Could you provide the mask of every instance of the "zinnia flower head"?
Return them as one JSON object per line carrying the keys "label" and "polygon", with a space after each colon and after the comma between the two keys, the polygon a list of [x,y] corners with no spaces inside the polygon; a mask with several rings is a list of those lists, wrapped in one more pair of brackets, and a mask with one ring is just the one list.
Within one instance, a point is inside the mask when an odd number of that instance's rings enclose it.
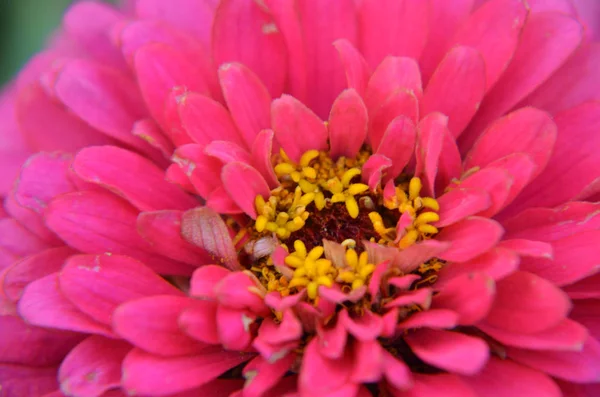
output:
{"label": "zinnia flower head", "polygon": [[48,49],[35,56],[6,89],[0,103],[2,217],[0,221],[0,391],[7,396],[413,396],[592,396],[600,394],[600,279],[597,273],[600,253],[600,94],[598,26],[599,6],[595,1],[447,0],[176,0],[131,0],[118,9],[90,0],[73,4]]}

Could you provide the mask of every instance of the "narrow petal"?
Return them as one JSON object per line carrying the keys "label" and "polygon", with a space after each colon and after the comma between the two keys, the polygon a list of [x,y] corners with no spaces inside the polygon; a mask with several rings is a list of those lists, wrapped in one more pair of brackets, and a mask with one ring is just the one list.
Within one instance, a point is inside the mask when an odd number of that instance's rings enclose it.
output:
{"label": "narrow petal", "polygon": [[113,388],[120,386],[121,370],[121,362],[131,349],[131,345],[123,341],[110,339],[100,336],[91,336],[74,348],[65,358],[60,367],[58,377],[60,384],[61,391],[68,395],[99,395]]}
{"label": "narrow petal", "polygon": [[330,151],[330,156],[335,159],[340,156],[344,156],[350,158],[354,158],[364,143],[367,135],[368,120],[367,109],[358,93],[355,89],[351,88],[344,91],[337,97],[332,106],[328,124]]}
{"label": "narrow petal", "polygon": [[446,283],[454,278],[464,274],[469,274],[472,272],[483,272],[495,280],[501,279],[517,270],[520,260],[519,256],[513,251],[505,248],[496,247],[468,261],[460,263],[453,263],[449,266],[443,267],[438,274],[439,276],[438,280],[434,286],[437,289],[443,289]]}
{"label": "narrow petal", "polygon": [[533,274],[521,271],[517,271],[496,283],[496,297],[489,313],[485,321],[490,325],[508,331],[526,333],[536,333],[558,325],[566,316],[571,307],[570,301],[565,293],[556,287],[552,283]]}
{"label": "narrow petal", "polygon": [[273,168],[271,161],[273,150],[274,131],[268,129],[267,130],[263,130],[257,135],[253,144],[251,152],[252,164],[256,170],[258,170],[265,179],[271,189],[273,189],[280,185]]}
{"label": "narrow petal", "polygon": [[370,156],[368,160],[363,164],[361,177],[362,177],[362,181],[367,183],[372,191],[376,191],[382,184],[382,178],[385,171],[393,165],[391,159],[381,155],[376,154],[371,156]]}
{"label": "narrow petal", "polygon": [[261,174],[254,168],[241,162],[233,162],[224,166],[221,176],[226,189],[234,201],[246,214],[255,219],[257,215],[256,212],[255,201],[256,197],[260,195],[265,199],[269,199],[270,193],[269,186]]}
{"label": "narrow petal", "polygon": [[418,65],[413,59],[406,57],[402,57],[387,56],[377,67],[369,80],[365,94],[365,104],[371,113],[378,105],[384,102],[389,95],[399,90],[405,90],[412,93],[419,99],[423,94],[420,73]]}
{"label": "narrow petal", "polygon": [[124,303],[115,310],[112,319],[112,324],[115,331],[119,336],[150,353],[164,356],[197,355],[206,345],[188,336],[180,329],[178,321],[180,314],[190,306],[191,299],[181,296],[153,295]]}
{"label": "narrow petal", "polygon": [[469,217],[442,230],[436,239],[443,242],[447,241],[452,244],[450,248],[440,255],[440,258],[450,261],[463,262],[467,261],[485,252],[495,246],[503,234],[503,229],[499,224],[492,220],[479,217]]}
{"label": "narrow petal", "polygon": [[217,265],[208,265],[198,268],[193,274],[190,283],[190,296],[199,298],[212,299],[217,298],[214,289],[215,285],[217,284],[231,272],[227,269]]}
{"label": "narrow petal", "polygon": [[469,47],[459,46],[449,51],[436,70],[426,88],[420,104],[420,113],[426,115],[435,111],[442,113],[448,117],[448,127],[454,137],[459,136],[476,112],[483,97],[486,87],[486,66],[480,53],[475,49]]}
{"label": "narrow petal", "polygon": [[429,5],[425,2],[417,0],[385,1],[366,0],[361,3],[359,10],[360,42],[359,47],[372,68],[376,67],[386,55],[405,56],[418,59],[426,44],[429,31]]}
{"label": "narrow petal", "polygon": [[228,350],[235,351],[243,351],[249,348],[256,331],[256,326],[252,326],[257,319],[255,315],[246,310],[233,309],[224,305],[218,305],[216,315],[216,321],[219,338],[219,345]]}
{"label": "narrow petal", "polygon": [[238,261],[236,252],[227,227],[219,215],[209,208],[204,207],[188,211],[183,214],[182,221],[182,236],[189,242],[209,252],[217,260],[231,270],[237,270],[240,266]]}
{"label": "narrow petal", "polygon": [[489,167],[481,169],[473,173],[460,182],[460,188],[470,188],[484,190],[488,192],[492,204],[485,210],[477,214],[484,217],[491,217],[501,210],[509,198],[514,183],[514,179],[505,169]]}
{"label": "narrow petal", "polygon": [[336,390],[346,384],[352,370],[352,362],[348,353],[336,360],[332,360],[322,356],[319,352],[317,339],[315,337],[306,347],[303,359],[298,382],[298,386],[301,392],[319,393],[323,395]]}
{"label": "narrow petal", "polygon": [[308,150],[323,150],[327,149],[327,142],[328,134],[326,126],[321,119],[303,104],[291,96],[285,94],[280,98],[274,100],[271,107],[272,113],[272,123],[276,138],[289,157],[296,162],[300,160],[300,156]]}
{"label": "narrow petal", "polygon": [[182,331],[193,338],[201,342],[208,344],[219,344],[219,338],[216,320],[217,307],[217,303],[213,301],[203,300],[193,300],[190,304],[188,308],[183,311],[179,317],[179,325]]}
{"label": "narrow petal", "polygon": [[351,318],[346,311],[340,315],[340,320],[345,325],[348,332],[360,341],[364,341],[375,340],[381,332],[383,325],[382,320],[380,316],[369,311],[365,311],[364,315],[358,318]]}
{"label": "narrow petal", "polygon": [[435,295],[432,302],[432,308],[437,308],[453,310],[459,314],[459,324],[464,325],[472,325],[477,323],[487,315],[491,307],[495,293],[495,284],[492,278],[482,273],[470,273],[455,278],[446,284],[439,294]]}
{"label": "narrow petal", "polygon": [[353,345],[354,363],[353,372],[351,376],[352,383],[374,383],[379,382],[383,375],[383,366],[384,360],[383,349],[377,340],[355,341]]}
{"label": "narrow petal", "polygon": [[488,359],[489,355],[488,346],[482,339],[455,332],[427,329],[423,329],[406,336],[405,339],[415,354],[424,361],[430,364],[448,371],[468,375],[473,375],[480,371]]}
{"label": "narrow petal", "polygon": [[364,96],[368,80],[370,76],[370,71],[365,59],[359,51],[346,39],[341,39],[334,42],[333,44],[339,55],[345,70],[347,83],[348,88],[354,89],[359,95]]}
{"label": "narrow petal", "polygon": [[413,156],[416,137],[416,131],[413,122],[409,119],[403,116],[399,116],[392,120],[389,124],[382,138],[376,153],[388,157],[392,162],[392,166],[386,171],[386,179],[393,179],[400,174]]}
{"label": "narrow petal", "polygon": [[433,397],[443,395],[447,397],[474,397],[476,396],[475,392],[471,389],[467,383],[460,379],[457,375],[451,374],[437,374],[433,375],[421,374],[414,374],[413,377],[414,382],[412,388],[409,390],[396,395],[404,397]]}
{"label": "narrow petal", "polygon": [[[164,209],[176,209],[185,210],[195,206],[199,203],[183,191],[177,186],[164,181],[164,172],[150,161],[136,153],[113,146],[96,146],[81,150],[74,159],[72,167],[77,175],[84,180],[101,186],[121,196],[142,211],[148,211]],[[135,169],[135,173],[122,172],[124,167],[131,167]]]}
{"label": "narrow petal", "polygon": [[384,350],[383,355],[384,359],[383,368],[386,379],[390,384],[399,389],[409,389],[412,385],[412,375],[410,369],[407,364],[393,356],[392,354]]}
{"label": "narrow petal", "polygon": [[[173,357],[160,357],[135,349],[127,355],[123,363],[123,370],[122,385],[129,394],[148,394],[158,396],[165,396],[184,391],[206,384],[228,370],[248,360],[252,355],[224,351],[220,348],[210,348],[199,354],[191,356]],[[165,382],[164,378],[170,378],[172,382]]]}
{"label": "narrow petal", "polygon": [[422,328],[443,329],[455,327],[458,323],[458,319],[459,317],[457,313],[453,311],[445,309],[432,309],[415,313],[406,320],[398,324],[398,329],[402,330],[414,328]]}
{"label": "narrow petal", "polygon": [[381,145],[381,141],[390,123],[398,116],[405,116],[415,124],[419,117],[418,97],[411,91],[403,89],[399,89],[389,94],[381,104],[377,104],[375,108],[370,110],[369,115],[369,126],[368,139],[372,147],[377,148]]}
{"label": "narrow petal", "polygon": [[81,312],[68,300],[63,296],[58,284],[58,275],[55,273],[39,279],[29,284],[25,290],[18,304],[19,315],[26,321],[32,325],[101,335],[113,337],[113,333],[109,327],[94,320]]}
{"label": "narrow petal", "polygon": [[110,325],[114,310],[122,303],[143,297],[158,294],[180,296],[182,293],[143,264],[127,256],[115,255],[76,255],[67,260],[59,276],[59,283],[62,294],[80,310],[99,322]]}
{"label": "narrow petal", "polygon": [[214,286],[214,290],[216,298],[221,304],[231,308],[240,309],[248,309],[255,313],[261,313],[266,315],[270,312],[264,302],[259,286],[259,282],[254,276],[244,272],[231,272]]}
{"label": "narrow petal", "polygon": [[266,360],[261,356],[258,356],[247,364],[244,370],[243,375],[246,380],[243,390],[244,397],[259,397],[277,384],[289,370],[296,358],[296,354],[290,354],[285,357],[273,363]]}
{"label": "narrow petal", "polygon": [[464,219],[470,216],[481,212],[487,209],[492,204],[488,193],[484,189],[474,188],[457,188],[449,191],[437,199],[440,207],[439,215],[440,220],[432,225],[439,228],[451,225]]}
{"label": "narrow petal", "polygon": [[[264,82],[272,97],[278,97],[283,91],[286,76],[287,60],[286,48],[282,36],[269,13],[257,3],[240,0],[226,0],[218,3],[212,27],[213,40],[212,44],[213,56],[218,66],[226,62],[239,62],[245,65],[256,74],[259,79]],[[249,50],[260,47],[260,51]]]}

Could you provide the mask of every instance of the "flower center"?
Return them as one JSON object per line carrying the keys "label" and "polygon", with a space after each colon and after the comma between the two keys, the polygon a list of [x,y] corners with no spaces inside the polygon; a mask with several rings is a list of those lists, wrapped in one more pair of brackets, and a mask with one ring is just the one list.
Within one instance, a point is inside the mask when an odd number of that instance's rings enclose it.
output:
{"label": "flower center", "polygon": [[[283,263],[278,263],[272,256],[254,257],[251,269],[268,291],[278,291],[284,296],[306,290],[308,299],[317,303],[320,286],[328,288],[336,287],[345,292],[356,290],[369,284],[376,267],[375,258],[370,257],[366,244],[375,244],[400,250],[408,248],[416,242],[432,238],[439,230],[431,224],[438,220],[439,205],[435,199],[421,196],[422,185],[419,178],[403,175],[386,183],[385,188],[371,189],[363,182],[363,167],[371,153],[365,148],[353,159],[343,157],[333,160],[326,151],[310,150],[302,155],[298,163],[293,162],[283,151],[273,157],[274,169],[280,183],[267,199],[257,195],[255,203],[258,216],[250,233],[254,242],[269,239],[273,245],[284,248]],[[420,266],[416,272],[431,282],[435,281],[435,274],[441,267],[441,261],[433,260]]]}

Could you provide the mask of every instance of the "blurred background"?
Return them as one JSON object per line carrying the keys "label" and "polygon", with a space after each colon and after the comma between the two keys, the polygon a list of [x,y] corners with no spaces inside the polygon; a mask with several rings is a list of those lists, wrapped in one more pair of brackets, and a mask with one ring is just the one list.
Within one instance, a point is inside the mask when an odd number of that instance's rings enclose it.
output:
{"label": "blurred background", "polygon": [[27,60],[32,55],[43,47],[47,37],[59,24],[64,11],[74,0],[0,0],[0,85],[2,85],[12,77]]}

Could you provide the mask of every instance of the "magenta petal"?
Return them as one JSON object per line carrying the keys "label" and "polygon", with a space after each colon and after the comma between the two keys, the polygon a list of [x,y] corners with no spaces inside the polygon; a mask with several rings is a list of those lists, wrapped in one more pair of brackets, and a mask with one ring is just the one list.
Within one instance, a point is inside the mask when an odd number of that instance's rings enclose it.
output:
{"label": "magenta petal", "polygon": [[[277,29],[270,13],[262,6],[256,3],[239,0],[227,0],[219,2],[215,13],[215,18],[213,22],[213,39],[212,44],[213,56],[217,65],[227,62],[235,61],[245,65],[255,73],[259,79],[265,83],[271,95],[275,98],[282,93],[286,79],[287,59],[286,49],[281,32]],[[260,51],[249,51],[250,48],[260,48]]]}
{"label": "magenta petal", "polygon": [[329,117],[328,128],[329,133],[330,155],[333,159],[343,156],[350,158],[354,158],[364,143],[367,135],[368,119],[367,110],[360,96],[355,89],[350,88],[342,92],[333,103]]}
{"label": "magenta petal", "polygon": [[319,353],[323,356],[330,359],[338,359],[342,357],[346,348],[346,344],[348,339],[348,334],[346,330],[345,324],[339,317],[334,326],[325,327],[319,323],[317,324],[318,346]]}
{"label": "magenta petal", "polygon": [[253,338],[256,326],[253,326],[257,318],[254,314],[247,311],[248,310],[233,309],[223,305],[218,305],[216,315],[216,321],[220,344],[227,350],[236,351],[243,351],[249,348]]}
{"label": "magenta petal", "polygon": [[354,89],[359,95],[364,96],[368,80],[370,76],[370,71],[365,59],[363,57],[361,53],[346,39],[335,40],[333,44],[336,49],[337,50],[345,70],[347,83],[348,88]]}
{"label": "magenta petal", "polygon": [[186,335],[179,326],[178,320],[181,313],[191,306],[191,299],[186,297],[163,295],[155,295],[125,302],[114,311],[112,322],[115,332],[124,339],[150,353],[166,356],[189,355],[198,354],[206,345]]}
{"label": "magenta petal", "polygon": [[365,95],[365,103],[370,114],[392,94],[401,90],[407,91],[413,93],[418,99],[422,94],[422,89],[420,73],[418,65],[413,58],[388,56],[377,66],[368,83]]}
{"label": "magenta petal", "polygon": [[364,341],[375,340],[380,334],[383,327],[383,323],[382,319],[379,315],[375,314],[370,311],[366,311],[361,317],[355,318],[351,318],[347,311],[343,311],[340,315],[339,321],[342,321],[348,332],[350,334],[360,341]]}
{"label": "magenta petal", "polygon": [[456,277],[447,283],[433,299],[432,308],[448,309],[456,312],[459,316],[459,324],[464,325],[472,325],[477,323],[487,315],[491,307],[494,298],[495,290],[495,284],[492,278],[481,273],[471,273]]}
{"label": "magenta petal", "polygon": [[263,299],[262,293],[259,281],[252,275],[248,272],[231,272],[217,283],[214,287],[214,291],[217,299],[220,303],[226,306],[238,309],[248,309],[255,313],[269,313]]}
{"label": "magenta petal", "polygon": [[165,134],[156,123],[153,119],[142,119],[135,122],[133,125],[131,133],[135,136],[141,138],[154,148],[160,150],[161,154],[166,158],[170,157],[174,150],[173,142]]}
{"label": "magenta petal", "polygon": [[479,213],[480,216],[491,217],[500,211],[507,202],[511,193],[515,180],[506,170],[499,168],[485,168],[474,172],[461,181],[460,187],[465,188],[483,189],[488,193],[491,200],[491,205],[485,210]]}
{"label": "magenta petal", "polygon": [[275,137],[286,153],[293,161],[299,161],[302,154],[309,150],[323,150],[327,149],[327,142],[328,134],[326,126],[321,119],[303,104],[296,99],[286,94],[273,101],[271,108],[272,113],[271,117],[272,127],[275,132]]}
{"label": "magenta petal", "polygon": [[491,201],[489,195],[484,189],[472,188],[455,188],[447,192],[437,199],[440,207],[439,215],[440,220],[433,225],[439,228],[448,226],[460,221],[470,216],[481,212],[487,209],[491,205]]}
{"label": "magenta petal", "polygon": [[251,151],[252,165],[265,179],[270,188],[273,189],[280,185],[271,162],[271,158],[273,151],[273,146],[274,132],[268,129],[266,130],[262,130],[256,137],[253,143]]}
{"label": "magenta petal", "polygon": [[484,167],[494,161],[511,154],[521,152],[530,155],[536,166],[535,172],[532,178],[540,174],[546,166],[551,156],[557,136],[557,128],[550,115],[535,108],[522,108],[496,121],[486,129],[469,152],[465,160],[465,170],[476,166]]}
{"label": "magenta petal", "polygon": [[[56,377],[57,367],[36,367],[15,365],[2,363],[0,366],[0,381],[2,385],[2,393],[6,396],[43,396],[47,393],[57,390],[58,384]],[[62,393],[58,396],[51,395],[53,397],[63,397]]]}
{"label": "magenta petal", "polygon": [[452,374],[443,374],[428,375],[426,374],[413,374],[413,380],[414,382],[410,390],[402,393],[402,397],[433,397],[442,395],[446,397],[475,397],[477,396],[473,390],[469,387],[467,383],[461,380],[459,376]]}
{"label": "magenta petal", "polygon": [[549,376],[544,373],[519,364],[513,361],[494,357],[491,357],[487,364],[477,376],[463,377],[461,378],[479,395],[498,397],[514,396],[524,393],[521,395],[531,395],[547,397],[558,397],[562,395],[558,387]]}
{"label": "magenta petal", "polygon": [[209,208],[204,207],[191,210],[184,213],[182,217],[182,236],[189,242],[205,250],[215,257],[213,258],[232,270],[237,270],[240,265],[237,259],[237,255],[227,227],[218,214]]}
{"label": "magenta petal", "polygon": [[364,242],[366,249],[369,254],[369,258],[375,263],[380,263],[389,259],[391,266],[399,269],[404,273],[409,273],[416,269],[419,265],[433,257],[439,256],[449,248],[449,243],[441,242],[434,240],[426,240],[417,243],[401,251],[391,247],[384,246],[370,242]]}
{"label": "magenta petal", "polygon": [[302,335],[302,325],[292,310],[286,310],[283,314],[283,318],[279,324],[277,324],[270,318],[263,320],[258,332],[258,337],[263,338],[270,343],[277,344],[299,340]]}
{"label": "magenta petal", "polygon": [[243,390],[243,397],[260,397],[279,382],[288,371],[296,359],[296,354],[290,354],[285,357],[273,363],[265,359],[261,356],[258,356],[248,363],[244,369],[243,375],[246,380]]}
{"label": "magenta petal", "polygon": [[336,360],[329,359],[321,355],[319,351],[317,338],[313,338],[309,343],[305,349],[302,365],[298,382],[298,387],[302,393],[317,393],[321,395],[326,395],[346,384],[352,370],[352,361],[348,352],[343,356]]}
{"label": "magenta petal", "polygon": [[193,300],[188,308],[182,312],[179,318],[179,324],[181,329],[188,335],[204,343],[211,344],[219,344],[218,328],[216,323],[217,303],[213,301],[205,300]]}
{"label": "magenta petal", "polygon": [[547,280],[527,272],[517,271],[496,283],[496,297],[489,313],[485,321],[490,325],[508,331],[526,333],[536,333],[557,325],[564,319],[571,308],[571,303],[566,294]]}
{"label": "magenta petal", "polygon": [[489,219],[478,217],[469,217],[459,222],[444,228],[436,238],[438,240],[442,242],[451,242],[450,248],[441,254],[440,258],[450,261],[461,262],[467,261],[485,252],[495,246],[500,239],[503,233],[502,227],[494,221]]}
{"label": "magenta petal", "polygon": [[[86,148],[79,152],[75,158],[72,166],[76,174],[85,181],[95,183],[123,197],[139,209],[145,211],[164,209],[174,209],[185,210],[195,206],[199,203],[175,185],[166,182],[164,178],[164,172],[148,160],[138,154],[113,146]],[[134,173],[123,172],[123,167],[131,167],[135,169]]]}
{"label": "magenta petal", "polygon": [[588,330],[582,325],[569,319],[565,319],[556,326],[537,333],[529,334],[525,334],[517,332],[510,332],[484,324],[477,325],[480,329],[504,345],[534,350],[550,350],[555,351],[560,350],[581,351],[588,336]]}
{"label": "magenta petal", "polygon": [[425,311],[414,313],[409,318],[398,325],[398,329],[402,329],[419,328],[423,327],[435,329],[454,328],[458,323],[458,319],[459,317],[457,313],[451,310],[443,309],[431,309]]}
{"label": "magenta petal", "polygon": [[473,272],[483,272],[495,280],[503,278],[517,270],[519,263],[519,256],[511,250],[499,247],[496,247],[468,261],[459,263],[453,263],[449,266],[446,266],[440,270],[438,280],[434,286],[435,289],[443,289],[443,286],[450,280],[463,274],[469,274]]}
{"label": "magenta petal", "polygon": [[242,162],[232,162],[224,166],[221,175],[224,186],[236,204],[248,215],[253,218],[256,218],[255,198],[260,195],[267,200],[270,195],[270,190],[268,184],[260,173],[254,168]]}
{"label": "magenta petal", "polygon": [[219,67],[219,79],[229,111],[247,147],[251,147],[257,134],[262,130],[270,127],[271,123],[270,115],[271,95],[258,76],[245,66],[238,63],[229,63]]}
{"label": "magenta petal", "polygon": [[190,284],[190,290],[189,292],[192,297],[207,298],[211,299],[216,298],[215,289],[216,284],[226,277],[231,272],[227,269],[217,265],[207,265],[201,267],[194,271]]}
{"label": "magenta petal", "polygon": [[65,298],[59,288],[57,274],[55,273],[35,281],[29,284],[23,293],[18,305],[19,314],[24,320],[33,325],[52,328],[76,331],[113,337],[112,331],[105,325],[94,320],[78,310],[70,301]]}
{"label": "magenta petal", "polygon": [[181,232],[182,211],[164,210],[162,211],[144,212],[139,215],[137,221],[137,230],[142,237],[152,244],[154,251],[168,258],[194,266],[210,263],[212,260],[206,252],[183,239]]}
{"label": "magenta petal", "polygon": [[396,298],[388,302],[385,306],[386,308],[395,307],[409,307],[413,305],[417,305],[426,310],[430,308],[432,295],[432,290],[428,288],[421,288],[414,291],[407,292],[402,294]]}
{"label": "magenta petal", "polygon": [[482,369],[489,357],[488,345],[482,339],[455,332],[427,329],[423,329],[411,334],[407,335],[405,339],[415,354],[424,361],[439,368],[451,372],[468,375],[474,375]]}
{"label": "magenta petal", "polygon": [[382,178],[384,171],[391,167],[392,163],[391,159],[381,155],[374,154],[363,164],[362,171],[362,180],[368,184],[371,191],[376,191],[378,187],[380,187],[382,183]]}
{"label": "magenta petal", "polygon": [[113,255],[76,255],[68,259],[59,275],[59,285],[64,296],[73,303],[73,305],[99,322],[110,325],[114,310],[122,303],[143,297],[157,294],[182,295],[180,291],[159,276],[145,265],[127,256]]}
{"label": "magenta petal", "polygon": [[236,143],[228,141],[218,140],[214,140],[205,146],[204,153],[219,160],[224,164],[237,161],[248,164],[251,162],[251,157],[248,151]]}
{"label": "magenta petal", "polygon": [[399,389],[410,389],[412,382],[412,374],[407,364],[393,356],[393,355],[385,350],[383,352],[383,368],[386,379],[390,384]]}
{"label": "magenta petal", "polygon": [[448,127],[454,137],[458,137],[476,112],[486,90],[486,66],[480,52],[470,47],[458,46],[449,51],[434,73],[426,88],[420,104],[421,114],[425,115],[436,111],[448,116]]}
{"label": "magenta petal", "polygon": [[384,156],[388,158],[392,161],[392,166],[386,172],[386,179],[393,179],[399,175],[413,156],[416,136],[415,126],[411,120],[403,116],[399,116],[392,120],[387,127],[379,145],[376,153]]}
{"label": "magenta petal", "polygon": [[514,360],[558,378],[577,383],[597,383],[600,378],[600,343],[594,338],[588,338],[581,351],[570,352],[550,351],[537,351],[514,348],[507,349],[507,355]]}
{"label": "magenta petal", "polygon": [[377,383],[382,378],[384,358],[383,353],[383,349],[377,340],[355,341],[353,347],[354,357],[353,355],[354,365],[351,380],[355,383]]}
{"label": "magenta petal", "polygon": [[62,391],[68,395],[100,395],[106,391],[120,386],[121,376],[121,363],[132,347],[124,341],[110,339],[100,336],[91,336],[78,345],[69,353],[60,366],[58,377]]}
{"label": "magenta petal", "polygon": [[45,217],[48,227],[72,247],[88,253],[107,252],[131,256],[143,262],[157,272],[164,274],[170,274],[189,275],[194,269],[190,266],[164,258],[153,253],[150,245],[139,236],[136,229],[136,220],[139,212],[123,200],[112,194],[99,191],[84,191],[63,195],[52,201],[45,212]]}
{"label": "magenta petal", "polygon": [[[209,348],[201,353],[193,356],[171,357],[154,356],[139,349],[135,349],[127,355],[123,363],[123,371],[122,384],[129,394],[165,396],[194,388],[206,384],[228,370],[248,360],[252,356],[235,352],[228,352],[218,348]],[[167,377],[172,382],[164,382]]]}
{"label": "magenta petal", "polygon": [[12,254],[17,257],[21,257],[37,253],[46,249],[52,248],[52,244],[47,242],[28,230],[22,225],[12,218],[0,219],[0,247],[4,250]]}

